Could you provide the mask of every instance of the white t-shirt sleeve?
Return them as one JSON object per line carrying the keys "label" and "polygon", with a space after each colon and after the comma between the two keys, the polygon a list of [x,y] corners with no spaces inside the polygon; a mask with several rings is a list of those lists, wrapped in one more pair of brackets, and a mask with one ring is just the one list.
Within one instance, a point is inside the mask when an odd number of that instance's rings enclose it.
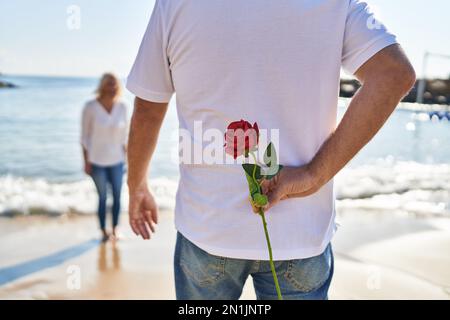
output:
{"label": "white t-shirt sleeve", "polygon": [[375,18],[369,7],[365,2],[358,0],[350,0],[349,8],[346,21],[342,57],[342,67],[348,73],[353,74],[366,62],[377,53],[386,47],[393,44],[397,43],[395,36],[388,31],[386,27]]}
{"label": "white t-shirt sleeve", "polygon": [[164,23],[164,19],[161,8],[160,1],[156,0],[154,8],[148,25],[139,49],[136,59],[128,77],[126,86],[128,90],[138,97],[148,101],[157,102],[169,102],[174,92],[169,61],[167,54],[167,36]]}
{"label": "white t-shirt sleeve", "polygon": [[86,104],[83,109],[82,113],[81,126],[81,136],[80,138],[82,146],[86,149],[88,149],[90,141],[92,130],[92,116],[89,104]]}

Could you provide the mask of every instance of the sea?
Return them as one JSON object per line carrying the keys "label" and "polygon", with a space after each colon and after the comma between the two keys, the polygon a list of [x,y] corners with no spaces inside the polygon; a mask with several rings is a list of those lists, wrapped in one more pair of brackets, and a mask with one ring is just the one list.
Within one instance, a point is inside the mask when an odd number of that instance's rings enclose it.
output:
{"label": "sea", "polygon": [[[0,80],[17,84],[17,88],[0,88],[0,215],[13,216],[38,214],[57,215],[68,213],[91,214],[95,212],[97,200],[93,183],[83,172],[80,144],[80,127],[81,111],[86,101],[93,98],[98,79],[92,78],[37,76],[20,76],[2,75]],[[433,111],[446,109],[447,107],[401,103],[378,134],[335,178],[338,210],[351,209],[376,212],[381,210],[420,215],[450,217],[450,123],[446,117],[430,117]],[[178,167],[173,161],[173,134],[178,127],[175,103],[173,98],[161,131],[159,141],[152,163],[151,184],[161,207],[170,210],[174,207],[176,190],[179,177]],[[342,97],[339,101],[339,119],[343,115],[350,100]],[[125,91],[123,99],[129,106],[128,111],[131,117],[133,96]],[[126,185],[122,197],[127,200]]]}

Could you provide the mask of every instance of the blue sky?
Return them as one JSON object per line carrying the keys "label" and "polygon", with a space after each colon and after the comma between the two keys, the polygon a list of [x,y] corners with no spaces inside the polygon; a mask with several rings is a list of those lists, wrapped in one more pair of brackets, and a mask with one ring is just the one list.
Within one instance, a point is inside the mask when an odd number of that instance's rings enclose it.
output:
{"label": "blue sky", "polygon": [[[13,0],[0,0],[0,72],[14,74],[35,74],[89,76],[97,76],[105,71],[112,71],[122,76],[127,75],[135,56],[154,4],[153,0]],[[450,9],[450,0],[368,0],[380,20],[386,24],[398,37],[420,76],[423,54],[427,50],[433,52],[450,55],[450,20],[448,16]],[[450,59],[431,58],[427,74],[431,76],[450,77]],[[71,29],[67,27],[67,21],[70,16],[66,10],[72,5],[77,5],[81,9],[80,29]]]}

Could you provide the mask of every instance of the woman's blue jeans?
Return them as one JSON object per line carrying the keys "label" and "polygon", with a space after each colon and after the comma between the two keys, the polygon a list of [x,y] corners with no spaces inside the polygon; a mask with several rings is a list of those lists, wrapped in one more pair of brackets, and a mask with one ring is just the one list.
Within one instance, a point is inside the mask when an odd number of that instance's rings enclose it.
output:
{"label": "woman's blue jeans", "polygon": [[112,223],[113,227],[117,226],[119,221],[120,205],[121,192],[123,176],[123,163],[111,166],[104,166],[92,165],[92,171],[91,175],[97,190],[99,198],[98,211],[98,216],[101,230],[104,230],[106,226],[106,206],[108,183],[111,187],[113,199],[112,214]]}

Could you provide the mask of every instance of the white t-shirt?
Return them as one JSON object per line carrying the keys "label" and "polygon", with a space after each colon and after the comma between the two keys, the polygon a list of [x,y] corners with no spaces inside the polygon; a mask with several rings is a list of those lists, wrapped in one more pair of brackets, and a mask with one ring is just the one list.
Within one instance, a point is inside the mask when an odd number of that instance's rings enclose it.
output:
{"label": "white t-shirt", "polygon": [[[396,42],[395,37],[373,18],[366,3],[355,0],[252,0],[240,1],[218,0],[157,0],[135,62],[127,81],[127,88],[142,99],[155,102],[168,102],[175,91],[180,127],[194,135],[194,121],[201,121],[202,129],[217,128],[224,132],[231,121],[243,119],[258,123],[259,128],[279,129],[279,162],[285,165],[298,166],[309,162],[336,126],[340,72],[341,66],[352,74],[365,62],[382,49]],[[191,241],[211,254],[244,259],[268,260],[268,253],[261,218],[252,213],[248,198],[248,188],[242,167],[238,164],[180,164],[180,177],[175,214],[176,228]],[[333,184],[331,180],[316,193],[307,197],[284,200],[267,213],[267,222],[275,260],[303,258],[320,254],[330,241],[336,229]],[[191,138],[194,144],[203,143]]]}
{"label": "white t-shirt", "polygon": [[126,144],[127,136],[127,116],[126,105],[122,102],[116,102],[113,107],[110,113],[95,99],[86,103],[82,112],[81,135],[81,143],[88,153],[88,161],[93,164],[101,166],[109,166],[124,162],[125,158],[125,152],[124,148]]}

